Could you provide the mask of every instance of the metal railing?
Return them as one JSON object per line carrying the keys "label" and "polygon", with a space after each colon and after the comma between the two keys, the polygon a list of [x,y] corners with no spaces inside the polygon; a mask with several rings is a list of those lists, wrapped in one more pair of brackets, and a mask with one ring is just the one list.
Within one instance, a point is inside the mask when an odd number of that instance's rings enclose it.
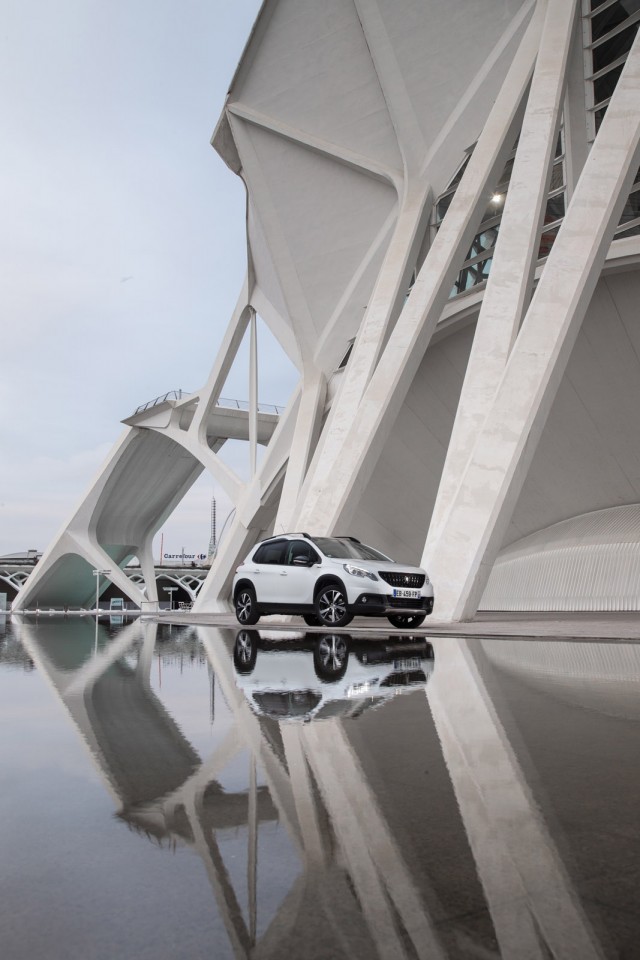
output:
{"label": "metal railing", "polygon": [[[169,391],[163,395],[161,395],[136,408],[133,415],[134,416],[163,403],[171,401],[178,401],[185,397],[191,395],[187,392],[180,389]],[[216,402],[216,406],[228,409],[235,409],[247,412],[249,411],[249,402],[220,397]],[[281,415],[285,407],[270,404],[258,403],[258,412],[273,415]]]}
{"label": "metal railing", "polygon": [[180,389],[169,391],[163,395],[159,396],[136,408],[134,412],[134,416],[158,405],[171,400],[181,400],[184,392]]}

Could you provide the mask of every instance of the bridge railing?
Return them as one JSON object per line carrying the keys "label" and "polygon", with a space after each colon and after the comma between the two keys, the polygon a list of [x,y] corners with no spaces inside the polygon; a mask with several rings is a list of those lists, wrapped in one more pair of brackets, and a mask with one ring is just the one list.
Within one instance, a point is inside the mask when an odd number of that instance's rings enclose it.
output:
{"label": "bridge railing", "polygon": [[[165,402],[182,400],[183,396],[189,396],[189,392],[179,389],[169,391],[137,407],[133,415],[135,416]],[[229,409],[236,409],[249,412],[249,402],[238,400],[220,397],[216,402],[216,406]],[[275,415],[279,415],[284,411],[284,407],[270,404],[258,403],[258,412]]]}

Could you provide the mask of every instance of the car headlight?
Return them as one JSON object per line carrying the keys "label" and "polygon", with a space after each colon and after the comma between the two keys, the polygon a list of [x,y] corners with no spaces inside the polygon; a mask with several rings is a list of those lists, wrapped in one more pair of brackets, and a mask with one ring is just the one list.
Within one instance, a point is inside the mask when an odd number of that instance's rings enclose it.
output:
{"label": "car headlight", "polygon": [[346,572],[351,575],[362,578],[367,578],[374,581],[378,581],[378,577],[372,572],[363,568],[349,564],[344,564],[343,567]]}

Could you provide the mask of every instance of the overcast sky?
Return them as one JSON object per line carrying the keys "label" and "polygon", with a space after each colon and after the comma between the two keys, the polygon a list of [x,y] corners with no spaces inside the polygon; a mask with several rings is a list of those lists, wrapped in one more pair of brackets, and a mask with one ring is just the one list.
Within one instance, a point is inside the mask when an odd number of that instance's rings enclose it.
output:
{"label": "overcast sky", "polygon": [[[257,0],[4,0],[1,32],[0,71],[2,137],[0,175],[1,364],[0,395],[0,555],[32,547],[44,549],[77,504],[123,427],[119,422],[143,402],[172,389],[194,390],[205,381],[236,300],[245,272],[244,189],[209,144],[234,71],[260,5]],[[208,476],[200,480],[164,528],[164,551],[207,549],[213,480]],[[275,361],[272,345],[263,340],[260,398],[263,402],[285,402],[294,383],[291,366]],[[248,396],[247,374],[239,369],[224,392],[242,400]],[[220,496],[222,518],[229,504]]]}

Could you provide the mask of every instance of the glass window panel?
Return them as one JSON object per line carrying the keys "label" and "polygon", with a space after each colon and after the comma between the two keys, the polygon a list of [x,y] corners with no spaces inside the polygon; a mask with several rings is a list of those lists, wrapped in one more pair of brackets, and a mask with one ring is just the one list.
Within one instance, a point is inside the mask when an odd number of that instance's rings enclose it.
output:
{"label": "glass window panel", "polygon": [[616,233],[614,239],[618,239],[627,237],[636,236],[640,235],[640,223],[638,223],[624,230],[619,233]]}
{"label": "glass window panel", "polygon": [[439,223],[444,217],[448,209],[455,194],[451,193],[439,200],[436,207],[436,219]]}
{"label": "glass window panel", "polygon": [[273,541],[264,544],[258,548],[257,552],[253,555],[253,562],[259,564],[279,565],[284,564],[286,550],[288,541]]}
{"label": "glass window panel", "polygon": [[501,185],[506,184],[510,181],[514,164],[515,158],[511,158],[511,159],[507,161],[499,182]]}
{"label": "glass window panel", "polygon": [[623,224],[629,221],[634,220],[640,217],[640,190],[636,190],[630,194],[620,219],[619,223]]}
{"label": "glass window panel", "polygon": [[465,268],[460,273],[454,287],[453,295],[463,292],[484,281],[488,278],[491,268],[492,258],[490,257],[485,260]]}
{"label": "glass window panel", "polygon": [[563,217],[565,212],[565,203],[564,194],[560,194],[551,198],[547,202],[544,219],[545,224],[551,223]]}
{"label": "glass window panel", "polygon": [[558,134],[557,144],[556,142],[555,159],[563,154],[563,133],[562,128]]}
{"label": "glass window panel", "polygon": [[606,2],[606,0],[591,0],[591,9],[592,11],[596,9]]}
{"label": "glass window panel", "polygon": [[592,53],[593,59],[593,73],[598,72],[620,57],[626,55],[630,49],[638,29],[638,22],[630,27],[616,34],[593,49]]}
{"label": "glass window panel", "polygon": [[594,89],[594,103],[597,104],[602,101],[610,98],[614,90],[622,71],[624,64],[620,64],[601,77],[593,81]]}
{"label": "glass window panel", "polygon": [[480,255],[494,246],[496,241],[499,229],[499,224],[497,224],[478,234],[474,239],[465,260],[468,260]]}
{"label": "glass window panel", "polygon": [[538,259],[542,259],[548,256],[555,241],[559,229],[559,225],[551,230],[542,232],[538,253]]}
{"label": "glass window panel", "polygon": [[554,164],[552,170],[550,186],[550,191],[558,189],[564,185],[564,163],[561,161]]}
{"label": "glass window panel", "polygon": [[449,184],[447,189],[449,189],[457,185],[460,181],[468,164],[471,155],[467,156],[456,174]]}
{"label": "glass window panel", "polygon": [[592,26],[592,39],[594,42],[625,22],[628,17],[640,10],[640,0],[626,0],[626,3],[617,3],[593,17],[591,22]]}
{"label": "glass window panel", "polygon": [[497,217],[501,217],[503,212],[506,193],[499,194],[495,194],[490,201],[486,209],[481,222],[484,223]]}
{"label": "glass window panel", "polygon": [[595,111],[594,117],[595,119],[595,129],[596,135],[599,130],[605,115],[607,107],[605,106]]}

